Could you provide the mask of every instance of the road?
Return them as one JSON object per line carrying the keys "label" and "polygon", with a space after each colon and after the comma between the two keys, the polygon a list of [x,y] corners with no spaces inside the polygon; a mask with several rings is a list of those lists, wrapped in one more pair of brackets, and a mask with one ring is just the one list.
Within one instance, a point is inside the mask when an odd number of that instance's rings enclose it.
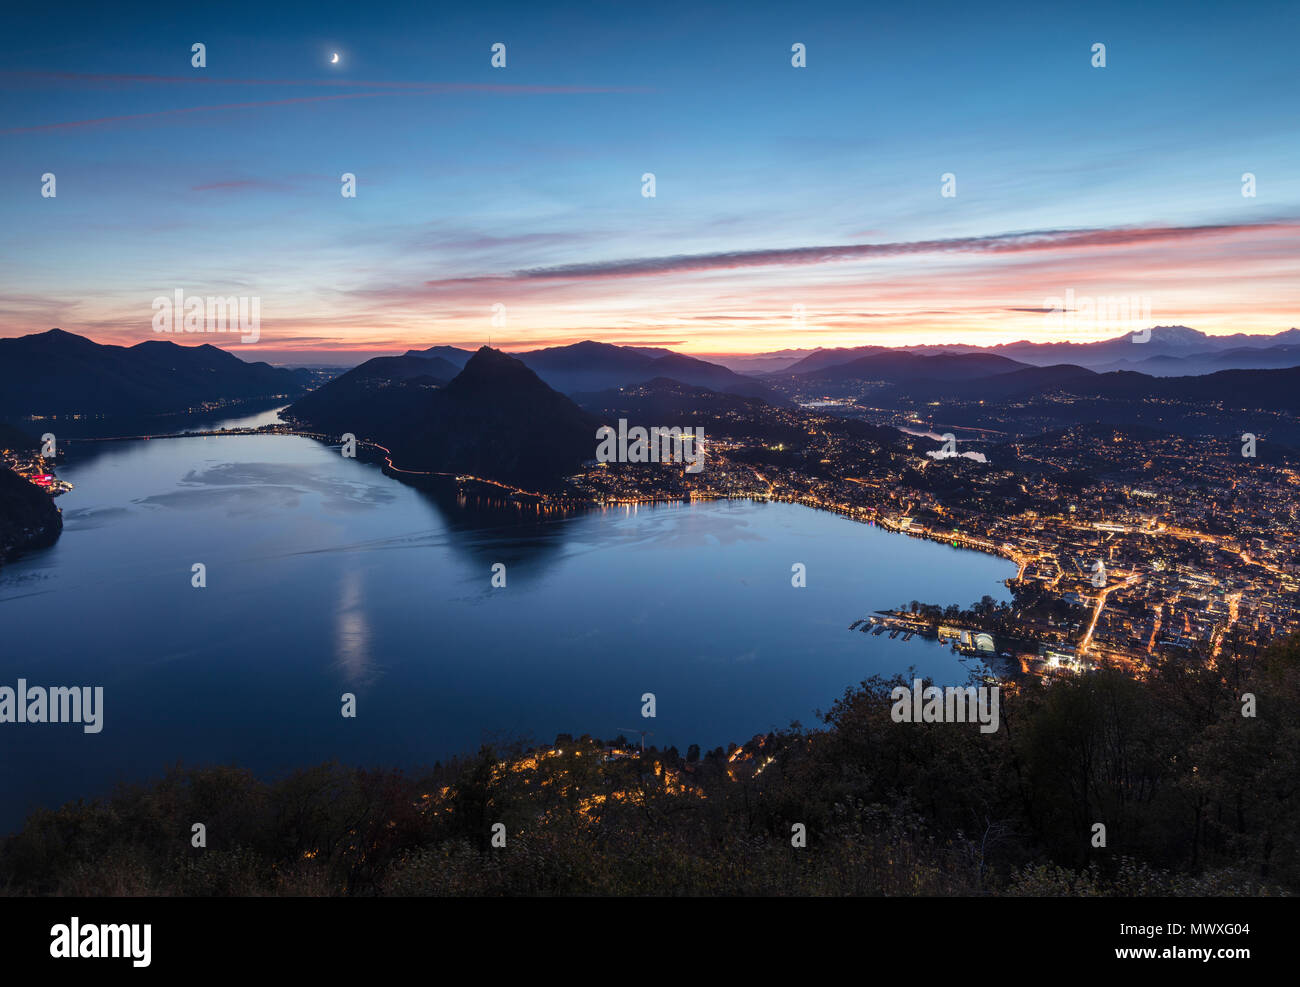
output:
{"label": "road", "polygon": [[1131,575],[1124,582],[1112,584],[1102,589],[1098,595],[1096,607],[1088,629],[1079,646],[1079,658],[1084,657],[1089,649],[1096,625],[1109,595],[1117,589],[1128,588],[1140,580],[1140,576],[1136,573]]}

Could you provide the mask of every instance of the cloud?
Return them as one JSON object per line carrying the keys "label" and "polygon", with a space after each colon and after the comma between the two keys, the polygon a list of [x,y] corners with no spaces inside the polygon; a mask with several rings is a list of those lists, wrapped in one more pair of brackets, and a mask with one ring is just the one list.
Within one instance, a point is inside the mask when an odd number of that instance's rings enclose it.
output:
{"label": "cloud", "polygon": [[927,254],[1013,254],[1077,249],[1118,248],[1146,245],[1168,241],[1230,236],[1235,234],[1300,230],[1300,220],[1283,220],[1249,224],[1222,224],[1176,227],[1160,226],[1012,232],[982,236],[915,241],[815,246],[668,256],[572,264],[515,271],[505,280],[584,280],[602,278],[637,277],[676,273],[690,273],[767,266],[802,266],[849,260]]}
{"label": "cloud", "polygon": [[287,79],[227,79],[203,75],[165,76],[134,74],[106,74],[9,70],[0,72],[0,83],[10,79],[22,82],[36,81],[69,82],[85,86],[178,85],[265,87],[335,87],[448,94],[456,93],[539,94],[579,94],[652,93],[658,90],[643,87],[583,86],[404,81],[372,81],[343,78]]}
{"label": "cloud", "polygon": [[350,93],[260,101],[177,108],[134,114],[69,121],[0,130],[0,135],[11,135],[52,131],[92,126],[106,125],[190,113],[270,107],[294,104],[364,98],[379,95],[376,93]]}
{"label": "cloud", "polygon": [[277,191],[284,190],[287,186],[277,183],[254,179],[239,179],[214,182],[192,186],[190,191],[215,191],[252,189],[273,190]]}
{"label": "cloud", "polygon": [[383,82],[336,79],[294,80],[241,80],[200,77],[148,76],[5,72],[0,74],[0,80],[16,77],[20,79],[43,78],[52,80],[118,84],[153,83],[169,85],[188,84],[269,87],[300,87],[339,86],[370,91],[178,108],[140,113],[1,129],[0,135],[15,135],[112,124],[190,113],[280,106],[300,103],[364,98],[390,94],[443,95],[473,93],[508,95],[563,95],[649,92],[653,90],[622,87],[521,85],[465,83]]}

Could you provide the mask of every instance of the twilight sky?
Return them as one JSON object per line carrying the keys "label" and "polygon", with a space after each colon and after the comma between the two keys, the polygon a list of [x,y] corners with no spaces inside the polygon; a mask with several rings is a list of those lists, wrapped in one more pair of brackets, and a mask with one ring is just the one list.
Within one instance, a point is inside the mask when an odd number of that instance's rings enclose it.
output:
{"label": "twilight sky", "polygon": [[[1107,338],[1130,326],[1051,327],[1040,310],[1049,296],[1137,296],[1150,301],[1152,324],[1185,324],[1212,333],[1281,331],[1300,322],[1300,3],[1214,4],[1178,2],[996,3],[490,3],[187,3],[165,8],[128,1],[105,5],[11,5],[0,40],[0,336],[62,328],[126,346],[153,337],[151,300],[174,294],[260,297],[260,342],[242,346],[236,334],[167,337],[226,346],[248,360],[345,363],[436,343],[530,348],[591,338],[709,353],[851,345]],[[492,43],[506,43],[506,68],[490,67]],[[191,67],[192,43],[206,44],[207,68]],[[342,173],[356,174],[357,197],[340,196]],[[793,43],[807,45],[807,68],[791,67]],[[1091,66],[1093,43],[1106,44],[1106,68]],[[57,197],[40,195],[45,172],[56,174]],[[956,175],[956,197],[940,196],[943,174]],[[1257,196],[1242,197],[1244,172],[1256,175]],[[495,303],[506,305],[506,326],[491,328]],[[645,172],[655,174],[656,197],[641,195]]]}

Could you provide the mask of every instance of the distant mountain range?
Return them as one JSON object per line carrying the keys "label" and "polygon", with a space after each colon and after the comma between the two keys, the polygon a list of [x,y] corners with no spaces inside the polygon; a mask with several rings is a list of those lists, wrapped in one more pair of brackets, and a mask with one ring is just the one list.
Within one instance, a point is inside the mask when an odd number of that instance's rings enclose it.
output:
{"label": "distant mountain range", "polygon": [[327,383],[292,405],[285,415],[331,434],[351,433],[390,448],[395,465],[405,470],[466,474],[540,491],[553,489],[595,455],[598,420],[549,386],[519,360],[484,346],[445,382],[434,375],[414,373],[424,366],[443,374],[453,365],[441,356],[374,359]]}
{"label": "distant mountain range", "polygon": [[898,382],[923,380],[928,381],[961,381],[992,376],[1025,369],[1030,365],[996,354],[982,353],[921,355],[905,351],[887,350],[818,369],[804,372],[798,376],[826,380],[888,380]]}
{"label": "distant mountain range", "polygon": [[1076,364],[1035,366],[986,351],[929,355],[897,350],[889,350],[798,375],[791,379],[805,390],[816,388],[829,394],[854,393],[866,382],[884,386],[872,392],[882,401],[896,396],[924,402],[961,400],[1012,401],[1055,393],[1113,401],[1142,401],[1153,399],[1191,403],[1215,403],[1227,408],[1255,408],[1276,411],[1300,411],[1300,366],[1260,370],[1224,370],[1201,375],[1163,377],[1132,371],[1099,372]]}
{"label": "distant mountain range", "polygon": [[[1058,394],[1072,399],[1058,408],[1036,406],[1036,416],[1089,416],[1091,420],[1144,422],[1161,413],[1150,401],[1293,412],[1300,409],[1300,361],[1300,332],[1293,330],[1269,336],[1212,337],[1185,327],[1155,327],[1144,344],[1125,337],[1094,343],[1015,343],[994,347],[845,348],[783,353],[792,359],[784,371],[760,381],[714,363],[656,348],[626,347],[590,341],[508,355],[486,348],[473,352],[446,345],[368,361],[308,394],[309,373],[242,361],[219,348],[150,340],[131,347],[105,346],[60,330],[0,341],[0,419],[16,421],[30,414],[153,415],[183,412],[206,402],[240,402],[288,394],[296,417],[335,434],[350,432],[382,442],[412,467],[474,472],[522,485],[548,483],[593,454],[595,420],[589,412],[632,408],[614,392],[641,387],[640,412],[680,410],[693,401],[702,416],[746,417],[742,401],[731,406],[704,394],[789,406],[787,395],[868,395],[882,406],[974,402],[1016,404]],[[1262,364],[1261,369],[1219,368],[1243,360]],[[526,432],[535,452],[515,440]],[[647,403],[649,383],[655,382],[655,400]]]}
{"label": "distant mountain range", "polygon": [[735,357],[715,356],[715,362],[738,370],[743,367],[766,376],[784,376],[805,374],[838,366],[878,354],[906,352],[924,356],[978,353],[1006,358],[1032,366],[1075,365],[1095,371],[1133,370],[1154,376],[1191,376],[1232,369],[1283,369],[1300,365],[1300,329],[1294,328],[1273,334],[1212,336],[1186,326],[1159,326],[1150,328],[1149,335],[1131,333],[1091,343],[1058,342],[1040,343],[1021,341],[989,347],[963,345],[919,346],[896,348],[873,345],[836,349],[817,349]]}
{"label": "distant mountain range", "polygon": [[1300,365],[1300,330],[1292,329],[1270,335],[1235,334],[1226,336],[1212,336],[1184,326],[1157,326],[1149,329],[1149,339],[1142,341],[1146,334],[1126,334],[1112,339],[1090,343],[1039,343],[1019,342],[993,347],[987,351],[1039,366],[1063,363],[1072,363],[1100,371],[1131,369],[1157,376],[1178,376],[1199,374],[1228,369],[1273,369]]}
{"label": "distant mountain range", "polygon": [[1264,347],[1242,347],[1220,352],[1196,353],[1184,356],[1158,355],[1142,360],[1117,360],[1094,369],[1102,370],[1134,370],[1157,376],[1190,376],[1230,369],[1282,369],[1300,366],[1300,344]]}
{"label": "distant mountain range", "polygon": [[710,353],[698,354],[698,358],[720,365],[744,375],[759,376],[788,370],[795,362],[822,350],[794,349],[788,349],[758,354],[720,354]]}
{"label": "distant mountain range", "polygon": [[166,340],[150,340],[128,347],[100,344],[58,328],[47,332],[0,340],[0,418],[15,420],[32,415],[157,415],[184,412],[210,401],[249,401],[279,396],[296,396],[308,389],[310,378],[308,372],[275,368],[264,362],[249,363],[212,345],[184,346]]}

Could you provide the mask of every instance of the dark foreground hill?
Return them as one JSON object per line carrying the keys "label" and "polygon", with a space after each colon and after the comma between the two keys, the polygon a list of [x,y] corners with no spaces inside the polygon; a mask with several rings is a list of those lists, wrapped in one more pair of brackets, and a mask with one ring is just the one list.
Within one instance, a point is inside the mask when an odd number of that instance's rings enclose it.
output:
{"label": "dark foreground hill", "polygon": [[[416,895],[463,896],[508,895],[1225,896],[1300,893],[1300,640],[1290,640],[1251,660],[1221,655],[1216,669],[1180,661],[1139,681],[1119,671],[1002,686],[1000,730],[985,735],[972,723],[897,723],[891,717],[893,680],[871,679],[834,702],[819,729],[794,728],[757,737],[741,748],[636,751],[633,743],[561,736],[553,747],[482,751],[417,775],[321,765],[268,785],[236,767],[172,771],[154,785],[121,788],[113,797],[36,813],[0,847],[0,891],[13,895]],[[192,821],[206,821],[207,847],[191,846]],[[1256,696],[1257,717],[1241,716],[1243,692]],[[1106,847],[1093,847],[1094,823],[1106,826]],[[490,843],[496,822],[508,833],[504,848]],[[795,825],[805,827],[806,846],[791,846]]]}
{"label": "dark foreground hill", "polygon": [[26,431],[0,421],[0,450],[19,450],[23,451],[36,450],[40,444],[34,436]]}
{"label": "dark foreground hill", "polygon": [[[50,495],[7,467],[0,466],[0,564],[27,549],[45,547],[57,539],[62,529],[62,516]],[[37,439],[25,431],[0,422],[0,450],[35,451],[39,445]]]}
{"label": "dark foreground hill", "polygon": [[326,385],[291,406],[287,414],[297,421],[335,435],[350,433],[390,449],[395,465],[407,470],[466,474],[536,490],[552,490],[595,454],[598,420],[552,389],[520,361],[484,346],[445,384],[432,374],[393,375],[421,369],[420,363],[437,364],[417,357],[391,358],[402,363],[358,373],[376,360]]}
{"label": "dark foreground hill", "polygon": [[48,546],[58,538],[62,530],[62,516],[50,495],[8,468],[0,467],[0,564],[25,550]]}

